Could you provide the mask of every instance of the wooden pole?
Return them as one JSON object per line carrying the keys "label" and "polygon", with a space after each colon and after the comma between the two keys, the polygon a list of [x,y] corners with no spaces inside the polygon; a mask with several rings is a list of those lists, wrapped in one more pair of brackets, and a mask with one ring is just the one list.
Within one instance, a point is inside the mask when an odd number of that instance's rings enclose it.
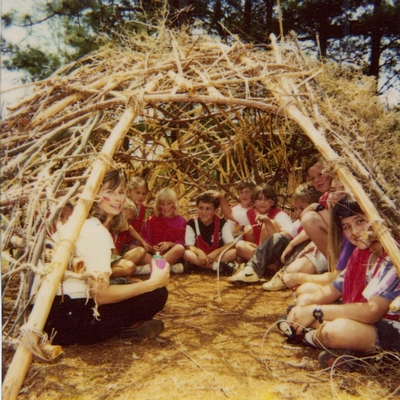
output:
{"label": "wooden pole", "polygon": [[[371,201],[361,185],[350,171],[345,167],[340,165],[336,170],[339,177],[345,185],[349,188],[370,222],[374,231],[383,247],[400,274],[400,251],[395,241],[391,235],[386,225],[382,223],[382,219]],[[318,131],[309,117],[304,115],[293,102],[291,94],[292,93],[291,86],[286,78],[282,78],[282,88],[286,91],[287,97],[282,99],[288,103],[285,106],[285,111],[302,129],[305,133],[313,142],[320,153],[326,160],[331,161],[339,160],[339,156],[331,147],[323,135]],[[274,35],[270,35],[271,41],[275,51],[277,62],[281,62],[278,46]]]}
{"label": "wooden pole", "polygon": [[[40,288],[33,308],[26,325],[29,331],[33,332],[35,330],[42,331],[50,311],[51,306],[64,273],[68,264],[76,241],[103,179],[106,172],[110,167],[110,163],[108,159],[112,158],[136,116],[136,112],[132,107],[125,111],[117,125],[113,129],[97,159],[93,162],[92,170],[79,200],[70,218],[71,228],[62,239],[53,256],[52,262],[50,266],[50,271],[42,283]],[[3,400],[9,400],[16,399],[21,388],[32,359],[32,354],[30,350],[19,344],[3,383]],[[38,337],[34,334],[34,340],[38,342]]]}

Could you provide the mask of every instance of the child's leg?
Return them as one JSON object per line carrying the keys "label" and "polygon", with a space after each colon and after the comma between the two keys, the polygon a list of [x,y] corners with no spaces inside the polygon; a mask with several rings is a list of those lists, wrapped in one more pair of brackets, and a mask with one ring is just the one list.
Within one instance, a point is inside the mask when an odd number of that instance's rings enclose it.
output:
{"label": "child's leg", "polygon": [[[321,287],[322,286],[315,283],[309,282],[308,282],[300,285],[296,290],[296,297],[301,295],[302,294],[306,293],[310,294],[314,293],[320,289]],[[286,280],[285,283],[286,285]]]}
{"label": "child's leg", "polygon": [[136,247],[130,250],[129,250],[125,253],[123,258],[127,260],[131,261],[136,265],[140,265],[143,260],[144,260],[146,253],[145,249],[142,247]]}
{"label": "child's leg", "polygon": [[323,210],[319,212],[313,211],[309,211],[302,215],[301,218],[302,226],[311,240],[312,240],[325,257],[327,256],[328,230],[329,223],[330,217],[328,210]]}
{"label": "child's leg", "polygon": [[144,259],[142,260],[142,264],[139,265],[142,265],[151,264],[151,262],[153,255],[149,253],[146,253]]}
{"label": "child's leg", "polygon": [[205,268],[212,269],[212,265],[202,265],[198,257],[195,253],[190,250],[185,250],[184,254],[183,259],[196,266]]}
{"label": "child's leg", "polygon": [[252,258],[257,247],[258,246],[253,243],[249,242],[241,240],[236,244],[236,250],[237,256],[241,258],[242,260],[247,261],[251,259]]}
{"label": "child's leg", "polygon": [[285,272],[290,273],[303,272],[301,273],[313,274],[317,273],[317,270],[313,263],[306,257],[303,256],[303,257],[296,259],[290,264],[285,268]]}
{"label": "child's leg", "polygon": [[136,266],[132,261],[122,258],[118,260],[113,262],[111,268],[112,266],[112,271],[111,278],[123,277],[127,277],[133,275],[136,271]]}
{"label": "child's leg", "polygon": [[164,255],[163,253],[163,258],[167,260],[167,262],[171,265],[175,264],[177,262],[184,256],[185,250],[184,246],[180,245],[181,244],[177,244],[170,248]]}
{"label": "child's leg", "polygon": [[377,343],[377,334],[374,326],[348,319],[343,318],[339,318],[332,321],[327,322],[315,331],[313,338],[314,343],[318,348],[345,349],[364,351],[368,351]]}
{"label": "child's leg", "polygon": [[222,262],[228,262],[233,261],[237,259],[237,256],[236,249],[233,248],[226,251],[223,255],[221,259]]}
{"label": "child's leg", "polygon": [[252,268],[259,278],[263,276],[268,266],[275,263],[280,263],[280,257],[283,251],[289,243],[290,239],[283,234],[279,233],[276,233],[257,247],[252,258],[245,264]]}

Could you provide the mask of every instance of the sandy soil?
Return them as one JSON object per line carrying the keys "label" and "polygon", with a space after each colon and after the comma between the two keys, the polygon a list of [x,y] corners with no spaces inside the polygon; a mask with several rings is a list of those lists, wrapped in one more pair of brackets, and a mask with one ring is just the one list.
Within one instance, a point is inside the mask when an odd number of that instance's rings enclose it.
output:
{"label": "sandy soil", "polygon": [[[169,287],[170,295],[165,310],[158,316],[165,322],[165,330],[158,339],[139,342],[116,338],[97,345],[64,347],[64,354],[49,364],[35,359],[31,365],[18,399],[94,399],[98,400],[115,399],[280,399],[380,399],[399,396],[394,394],[400,381],[400,366],[388,368],[377,367],[378,363],[361,368],[352,373],[335,370],[321,371],[317,359],[319,351],[287,345],[274,324],[292,302],[293,298],[290,291],[268,293],[262,290],[260,284],[233,286],[227,283],[223,276],[218,283],[215,273],[202,272],[190,274],[173,275]],[[7,365],[13,355],[7,349],[4,353]]]}

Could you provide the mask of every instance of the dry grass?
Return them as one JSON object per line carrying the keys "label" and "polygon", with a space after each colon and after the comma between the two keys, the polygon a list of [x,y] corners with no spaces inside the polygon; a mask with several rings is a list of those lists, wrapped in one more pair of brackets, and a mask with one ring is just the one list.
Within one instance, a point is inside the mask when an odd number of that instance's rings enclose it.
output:
{"label": "dry grass", "polygon": [[215,274],[209,271],[193,274],[173,275],[169,287],[170,295],[166,307],[159,317],[165,322],[165,330],[157,340],[134,342],[115,338],[99,345],[65,347],[63,355],[50,363],[34,360],[18,399],[94,399],[98,400],[115,399],[248,399],[346,399],[359,398],[370,400],[388,398],[396,390],[400,377],[400,361],[385,369],[377,362],[372,362],[352,373],[345,373],[337,370],[321,371],[317,360],[318,350],[287,346],[274,324],[292,301],[291,291],[272,293],[263,291],[260,285],[232,286],[222,278],[219,284],[220,300],[218,294],[218,285]]}

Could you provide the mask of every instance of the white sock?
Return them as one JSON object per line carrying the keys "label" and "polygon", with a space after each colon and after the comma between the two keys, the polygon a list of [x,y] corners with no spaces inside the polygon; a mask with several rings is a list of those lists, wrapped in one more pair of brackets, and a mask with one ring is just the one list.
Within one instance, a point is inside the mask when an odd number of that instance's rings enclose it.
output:
{"label": "white sock", "polygon": [[215,271],[217,271],[219,268],[219,263],[215,261],[213,264],[212,270],[213,269]]}
{"label": "white sock", "polygon": [[145,274],[149,274],[150,272],[150,265],[148,264],[143,265],[137,266],[137,268],[135,274],[140,275]]}
{"label": "white sock", "polygon": [[313,339],[314,330],[309,330],[311,331],[306,332],[305,336],[304,334],[304,339],[310,344],[315,347],[317,347],[314,342]]}

